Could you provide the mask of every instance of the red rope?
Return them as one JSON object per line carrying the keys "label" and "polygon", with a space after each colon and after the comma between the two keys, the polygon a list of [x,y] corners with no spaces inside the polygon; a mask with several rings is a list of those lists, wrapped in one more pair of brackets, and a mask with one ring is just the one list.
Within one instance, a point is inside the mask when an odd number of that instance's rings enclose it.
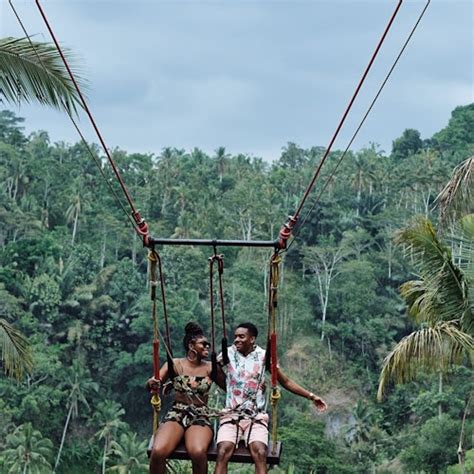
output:
{"label": "red rope", "polygon": [[159,350],[159,340],[154,338],[153,343],[153,365],[154,377],[156,380],[160,380],[160,371]]}
{"label": "red rope", "polygon": [[320,173],[321,169],[327,158],[338,135],[356,98],[357,97],[364,82],[389,31],[404,0],[399,0],[397,5],[388,22],[385,29],[355,90],[332,137],[318,166],[299,204],[294,216],[291,216],[288,222],[282,226],[279,236],[278,247],[280,249],[286,248],[286,243],[291,234],[291,231],[296,223],[307,198],[313,188],[314,184]]}
{"label": "red rope", "polygon": [[143,239],[144,245],[148,245],[149,230],[148,225],[135,207],[129,192],[121,175],[107,147],[98,127],[88,106],[77,82],[72,72],[46,16],[38,0],[36,0],[36,4],[45,24],[65,66],[69,76],[80,98],[83,107],[89,118],[92,125],[108,159],[116,177],[124,193],[132,212],[133,217],[137,226],[136,231]]}

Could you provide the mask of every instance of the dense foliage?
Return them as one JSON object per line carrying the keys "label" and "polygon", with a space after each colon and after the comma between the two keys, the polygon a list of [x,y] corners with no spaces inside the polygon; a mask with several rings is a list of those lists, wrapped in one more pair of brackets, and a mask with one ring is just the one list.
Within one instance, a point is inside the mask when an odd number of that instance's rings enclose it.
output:
{"label": "dense foliage", "polygon": [[[152,326],[147,281],[147,254],[83,144],[51,143],[46,131],[24,136],[21,119],[7,110],[0,112],[0,318],[24,334],[31,344],[34,369],[19,381],[0,375],[0,472],[51,472],[100,472],[113,467],[124,472],[146,472],[145,442],[151,431],[151,411],[144,383],[150,374]],[[420,214],[437,222],[434,200],[456,165],[474,153],[474,104],[456,108],[447,127],[424,141],[417,130],[405,130],[388,154],[375,145],[349,153],[285,255],[279,301],[279,350],[282,368],[297,381],[325,398],[331,408],[323,420],[306,400],[284,393],[279,406],[281,435],[285,443],[281,467],[289,472],[417,472],[442,472],[457,461],[456,452],[467,401],[473,389],[472,374],[467,362],[443,377],[427,374],[407,385],[390,387],[382,404],[375,401],[381,363],[393,345],[413,329],[398,287],[413,276],[410,258],[393,243],[394,232]],[[290,142],[273,164],[247,155],[230,156],[220,147],[211,157],[197,148],[189,152],[168,147],[158,155],[130,154],[118,149],[112,151],[133,197],[155,236],[185,238],[275,239],[281,225],[297,204],[324,150],[320,146],[305,150]],[[160,249],[166,276],[166,289],[175,355],[181,354],[182,329],[187,321],[197,320],[209,331],[208,260],[210,248],[168,247]],[[266,307],[268,250],[226,248],[224,280],[228,325],[251,319],[266,333]],[[341,154],[333,151],[312,198],[316,196]],[[103,157],[103,171],[118,191]],[[473,424],[468,419],[464,431],[472,434]],[[472,448],[472,436],[466,435],[466,450]],[[186,471],[187,467],[177,463],[176,470]]]}

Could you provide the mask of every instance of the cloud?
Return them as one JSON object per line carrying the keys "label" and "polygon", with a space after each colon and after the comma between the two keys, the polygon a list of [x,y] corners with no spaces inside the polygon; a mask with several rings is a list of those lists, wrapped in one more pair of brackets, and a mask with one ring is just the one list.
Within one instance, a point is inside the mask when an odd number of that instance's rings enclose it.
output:
{"label": "cloud", "polygon": [[[232,1],[70,0],[42,2],[61,43],[73,48],[84,61],[91,86],[90,105],[110,146],[117,145],[131,151],[158,151],[167,145],[190,149],[196,146],[210,152],[222,144],[232,151],[273,157],[290,140],[306,147],[327,144],[362,73],[394,7],[394,2],[342,0],[324,1]],[[472,1],[434,1],[354,146],[361,147],[373,140],[389,150],[392,141],[407,127],[418,128],[426,137],[445,126],[453,107],[472,101],[473,63],[474,52],[472,33]],[[397,54],[425,2],[413,0],[404,4],[358,99],[336,146],[344,147]],[[39,108],[21,108],[29,129],[47,128],[54,140],[75,136],[65,117]],[[40,32],[47,39],[44,26],[31,2],[16,3],[30,32]],[[0,0],[0,27],[2,34],[21,35],[5,0]]]}

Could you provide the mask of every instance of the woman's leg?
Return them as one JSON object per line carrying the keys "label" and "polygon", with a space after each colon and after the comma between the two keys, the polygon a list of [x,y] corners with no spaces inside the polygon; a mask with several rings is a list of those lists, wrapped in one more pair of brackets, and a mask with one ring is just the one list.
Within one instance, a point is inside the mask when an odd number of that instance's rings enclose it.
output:
{"label": "woman's leg", "polygon": [[193,474],[207,474],[208,470],[207,453],[208,449],[213,437],[213,432],[209,426],[193,425],[185,431],[185,443],[187,451],[192,463]]}
{"label": "woman's leg", "polygon": [[150,457],[150,474],[164,474],[166,471],[166,460],[173,452],[182,438],[184,433],[184,428],[178,422],[172,421],[168,421],[168,422],[161,424],[154,438],[152,450]]}

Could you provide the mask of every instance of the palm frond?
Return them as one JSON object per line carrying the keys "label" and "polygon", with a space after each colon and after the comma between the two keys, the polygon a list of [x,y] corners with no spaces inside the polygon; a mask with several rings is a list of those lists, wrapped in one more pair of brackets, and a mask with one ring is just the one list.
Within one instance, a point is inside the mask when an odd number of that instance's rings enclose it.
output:
{"label": "palm frond", "polygon": [[474,286],[474,214],[470,214],[465,216],[456,223],[450,240],[454,245],[454,260],[463,272],[468,281],[470,286]]}
{"label": "palm frond", "polygon": [[467,212],[473,212],[473,206],[474,204],[472,191],[474,188],[474,157],[470,157],[455,168],[452,177],[437,197],[436,201],[440,209],[441,222],[450,218],[454,219]]}
{"label": "palm frond", "polygon": [[[80,99],[55,46],[49,43],[31,42],[26,38],[9,38],[0,38],[0,97],[12,104],[24,102],[25,103],[36,102],[70,112],[76,111],[76,105],[80,103]],[[80,74],[74,73],[80,86],[86,86],[85,80],[80,78]],[[65,54],[69,62],[72,58],[70,52],[66,50]],[[77,67],[71,67],[71,71],[77,70]]]}
{"label": "palm frond", "polygon": [[453,262],[452,255],[450,249],[441,243],[431,222],[424,218],[418,218],[413,225],[398,232],[396,236],[396,243],[403,246],[410,255],[419,272],[420,279],[415,283],[409,282],[400,287],[409,307],[409,314],[416,317],[417,321],[425,321],[433,323],[437,321],[461,320],[469,309],[467,282],[462,272]]}
{"label": "palm frond", "polygon": [[404,383],[415,379],[419,369],[445,371],[454,365],[459,364],[466,355],[472,358],[474,349],[474,337],[459,329],[457,323],[447,322],[439,322],[435,326],[420,329],[403,338],[387,356],[384,361],[380,377],[377,398],[382,399],[391,380],[397,383]]}
{"label": "palm frond", "polygon": [[465,216],[455,224],[450,240],[453,246],[453,257],[456,264],[461,270],[467,283],[469,305],[470,311],[466,312],[464,324],[472,331],[474,324],[474,214],[470,214]]}
{"label": "palm frond", "polygon": [[405,283],[400,286],[400,295],[404,298],[408,308],[408,313],[416,322],[420,323],[425,321],[423,313],[423,308],[425,304],[426,289],[423,280],[412,280]]}
{"label": "palm frond", "polygon": [[25,370],[28,372],[32,372],[33,363],[29,345],[27,339],[17,330],[4,319],[0,318],[0,342],[1,358],[6,374],[21,379]]}

